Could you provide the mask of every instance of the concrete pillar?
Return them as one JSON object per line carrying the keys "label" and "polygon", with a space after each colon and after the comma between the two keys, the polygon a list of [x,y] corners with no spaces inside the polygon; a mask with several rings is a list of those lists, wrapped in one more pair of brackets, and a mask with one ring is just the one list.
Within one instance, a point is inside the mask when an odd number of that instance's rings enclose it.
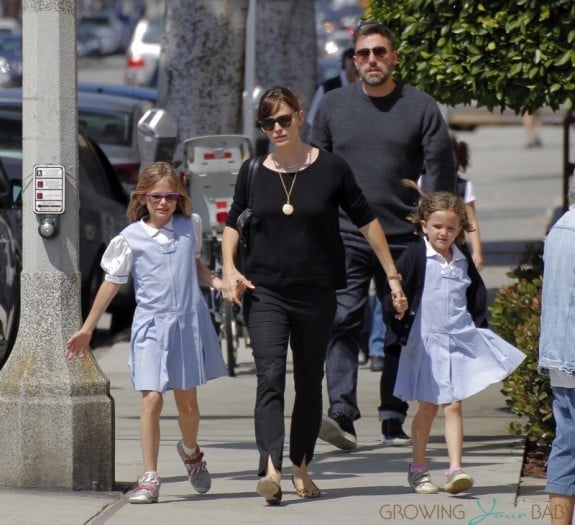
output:
{"label": "concrete pillar", "polygon": [[[91,355],[75,362],[68,362],[64,356],[65,341],[81,324],[80,310],[78,156],[76,87],[77,79],[76,54],[76,0],[26,0],[23,4],[24,56],[23,125],[23,261],[20,328],[12,353],[0,374],[0,486],[111,490],[114,482],[114,451],[113,400],[110,395],[108,381]],[[65,212],[60,216],[60,233],[54,237],[44,238],[38,234],[38,218],[33,212],[33,174],[35,165],[62,165],[65,170]]]}

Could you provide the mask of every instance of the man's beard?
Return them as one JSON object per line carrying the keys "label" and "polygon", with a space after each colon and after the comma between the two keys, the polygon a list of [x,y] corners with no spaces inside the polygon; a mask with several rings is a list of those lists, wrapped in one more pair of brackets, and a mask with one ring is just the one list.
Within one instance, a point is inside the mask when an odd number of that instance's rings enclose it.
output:
{"label": "man's beard", "polygon": [[361,79],[366,85],[374,87],[384,84],[388,79],[390,77],[390,73],[385,71],[380,71],[376,74],[373,73],[375,72],[365,73],[361,75]]}

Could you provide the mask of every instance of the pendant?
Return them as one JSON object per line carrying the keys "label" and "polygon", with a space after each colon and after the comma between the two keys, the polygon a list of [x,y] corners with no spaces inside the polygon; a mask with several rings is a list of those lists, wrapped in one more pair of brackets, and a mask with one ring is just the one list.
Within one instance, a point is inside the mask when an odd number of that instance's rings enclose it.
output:
{"label": "pendant", "polygon": [[285,215],[289,216],[293,214],[294,212],[294,207],[289,203],[287,203],[282,206],[282,211]]}

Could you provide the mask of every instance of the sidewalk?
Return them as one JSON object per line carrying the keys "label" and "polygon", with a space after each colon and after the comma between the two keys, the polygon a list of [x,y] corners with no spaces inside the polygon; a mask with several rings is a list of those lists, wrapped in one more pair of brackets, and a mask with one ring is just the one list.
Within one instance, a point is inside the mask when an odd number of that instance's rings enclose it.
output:
{"label": "sidewalk", "polygon": [[[239,375],[235,378],[220,378],[199,390],[202,415],[200,438],[213,479],[211,492],[201,496],[193,492],[175,449],[179,437],[175,407],[171,395],[167,395],[161,423],[162,439],[160,448],[159,471],[163,481],[159,503],[152,505],[130,505],[122,492],[103,493],[3,489],[0,494],[3,524],[138,525],[143,522],[176,525],[194,523],[211,524],[274,523],[328,524],[423,523],[427,524],[474,523],[487,512],[496,514],[481,520],[482,524],[500,523],[503,518],[522,523],[539,523],[545,506],[546,497],[541,491],[542,483],[536,482],[530,495],[517,498],[523,450],[523,439],[507,435],[506,426],[512,416],[505,407],[498,384],[464,403],[465,424],[464,465],[476,482],[470,496],[451,496],[441,492],[437,495],[424,496],[413,494],[406,482],[406,471],[410,456],[410,447],[383,448],[380,443],[377,413],[379,375],[364,367],[360,369],[359,394],[364,413],[357,425],[359,448],[352,452],[339,451],[319,440],[311,469],[314,479],[325,493],[318,500],[302,500],[296,496],[289,479],[289,459],[284,463],[283,502],[280,507],[268,507],[255,491],[257,458],[252,418],[255,390],[255,377],[248,352],[241,350]],[[111,347],[98,348],[94,353],[104,373],[110,378],[116,413],[116,481],[124,490],[132,485],[140,474],[141,464],[138,430],[139,396],[132,389],[127,372],[128,343],[119,343]],[[442,471],[446,464],[446,452],[443,440],[443,419],[440,415],[434,424],[429,455],[433,478],[440,485],[443,481]],[[293,400],[291,369],[288,374],[286,407],[290,408]]]}
{"label": "sidewalk", "polygon": [[[524,442],[520,437],[507,435],[507,424],[515,417],[508,411],[497,384],[464,402],[465,438],[463,464],[476,481],[470,495],[450,496],[443,492],[427,496],[415,495],[407,485],[406,474],[411,449],[381,447],[376,407],[379,403],[379,375],[362,366],[359,373],[359,404],[363,415],[356,425],[360,446],[353,452],[342,452],[319,440],[310,470],[323,495],[318,500],[302,500],[296,496],[289,478],[289,460],[284,459],[283,502],[280,507],[268,507],[255,492],[257,457],[253,426],[253,411],[256,379],[247,350],[240,351],[240,366],[237,378],[221,378],[198,390],[202,419],[199,438],[212,474],[212,490],[204,496],[194,494],[175,449],[179,434],[173,398],[167,394],[161,424],[162,437],[158,469],[163,481],[158,505],[128,505],[122,491],[133,485],[142,469],[138,430],[139,395],[132,390],[127,371],[128,343],[95,349],[94,354],[111,383],[111,393],[115,400],[115,444],[117,493],[0,489],[0,523],[12,525],[133,525],[145,522],[158,525],[219,524],[382,524],[456,524],[549,523],[542,480],[520,479]],[[472,168],[469,173],[478,194],[478,210],[487,264],[482,274],[491,294],[508,281],[505,275],[527,241],[542,239],[548,219],[545,208],[551,206],[560,186],[560,129],[543,128],[545,149],[524,151],[522,129],[492,128],[462,137],[471,144]],[[443,419],[440,414],[433,425],[429,456],[433,480],[442,485],[447,451],[443,439]],[[286,385],[286,426],[293,401],[293,383],[290,369]],[[410,429],[410,416],[404,428]]]}

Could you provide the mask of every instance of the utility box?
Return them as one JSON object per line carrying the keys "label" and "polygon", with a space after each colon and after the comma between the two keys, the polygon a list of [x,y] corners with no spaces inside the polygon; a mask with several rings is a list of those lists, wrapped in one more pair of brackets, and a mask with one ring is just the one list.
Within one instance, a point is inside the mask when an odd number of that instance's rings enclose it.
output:
{"label": "utility box", "polygon": [[140,151],[141,161],[140,172],[154,162],[160,161],[171,162],[176,148],[178,131],[177,124],[167,111],[158,108],[154,108],[147,111],[141,118],[138,123],[138,146]]}

